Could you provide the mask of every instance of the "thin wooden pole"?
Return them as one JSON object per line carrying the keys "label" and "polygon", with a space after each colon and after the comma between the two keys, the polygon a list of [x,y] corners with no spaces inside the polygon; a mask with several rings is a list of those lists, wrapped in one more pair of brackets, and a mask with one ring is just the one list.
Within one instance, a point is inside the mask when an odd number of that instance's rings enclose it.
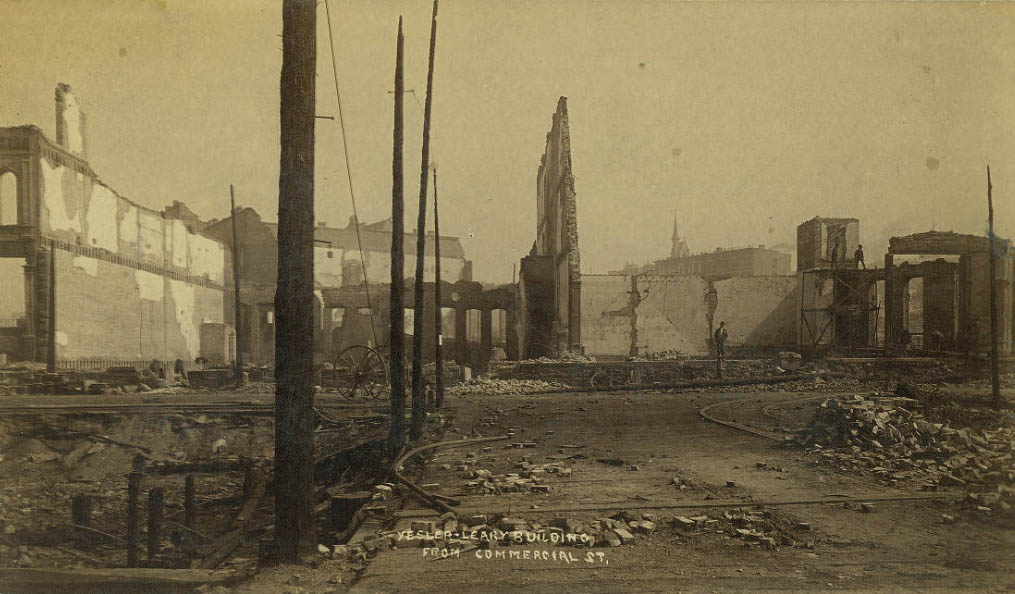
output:
{"label": "thin wooden pole", "polygon": [[157,556],[160,550],[161,538],[161,529],[163,520],[164,490],[160,487],[155,487],[149,492],[148,503],[148,523],[147,544],[148,558],[153,559]]}
{"label": "thin wooden pole", "polygon": [[414,315],[412,389],[412,419],[409,438],[414,441],[421,437],[426,405],[425,400],[426,396],[423,378],[423,359],[422,354],[424,319],[424,276],[426,199],[429,164],[430,124],[431,114],[433,77],[434,71],[438,0],[434,0],[433,6],[429,52],[429,62],[424,114],[421,168],[417,226],[417,251],[414,290]]}
{"label": "thin wooden pole", "polygon": [[313,357],[314,315],[313,273],[314,203],[314,155],[316,44],[316,3],[311,0],[284,0],[282,4],[283,30],[283,49],[280,85],[280,165],[278,215],[278,273],[275,301],[276,322],[275,351],[275,463],[274,467],[275,535],[279,562],[295,564],[315,549],[314,525],[312,521],[314,486],[313,480],[314,388]]}
{"label": "thin wooden pole", "polygon": [[235,202],[234,186],[230,184],[232,234],[232,265],[234,284],[234,306],[235,358],[235,366],[236,382],[242,382],[243,376],[243,366],[242,355],[244,347],[241,328],[242,320],[239,265],[239,248],[237,225],[237,212]]}
{"label": "thin wooden pole", "polygon": [[404,256],[403,243],[404,239],[403,152],[403,63],[404,41],[400,16],[396,44],[396,62],[394,82],[394,105],[392,219],[391,280],[389,304],[389,356],[391,391],[391,419],[388,443],[389,454],[396,457],[404,445],[405,438],[403,426],[405,389],[404,382],[404,319],[403,302],[404,280]]}
{"label": "thin wooden pole", "polygon": [[138,560],[137,549],[139,533],[139,515],[138,513],[141,473],[131,472],[128,477],[127,544],[127,567],[138,567]]}
{"label": "thin wooden pole", "polygon": [[440,258],[440,243],[438,209],[437,170],[434,166],[433,171],[434,210],[434,235],[435,281],[434,297],[435,303],[435,404],[438,409],[442,407],[444,399],[444,384],[442,346],[443,342],[442,327],[441,273]]}
{"label": "thin wooden pole", "polygon": [[51,373],[56,372],[56,281],[56,256],[55,243],[51,243],[49,258],[50,262],[49,279],[49,311],[48,313],[49,321],[47,341],[47,371]]}
{"label": "thin wooden pole", "polygon": [[997,257],[994,233],[994,213],[992,201],[992,188],[989,165],[987,166],[988,222],[989,261],[990,290],[989,295],[990,320],[991,328],[991,375],[993,404],[997,408],[1002,408],[1003,402],[1000,391],[998,349],[998,322],[996,288],[995,267],[996,267],[995,258]]}

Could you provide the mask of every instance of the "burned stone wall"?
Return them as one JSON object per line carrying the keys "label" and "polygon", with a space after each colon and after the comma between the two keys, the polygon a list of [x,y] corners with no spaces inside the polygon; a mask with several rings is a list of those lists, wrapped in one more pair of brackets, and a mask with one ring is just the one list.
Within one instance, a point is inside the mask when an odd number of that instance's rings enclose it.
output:
{"label": "burned stone wall", "polygon": [[[532,350],[556,352],[569,351],[576,352],[582,349],[581,322],[581,280],[578,241],[576,197],[572,167],[566,97],[560,97],[537,175],[537,223],[536,236],[531,257],[549,257],[552,264],[548,279],[529,278],[527,284],[533,285],[549,283],[553,290],[552,299],[544,305],[550,326],[528,334],[549,336],[549,344],[543,345],[531,343]],[[544,316],[529,316],[533,322]]]}
{"label": "burned stone wall", "polygon": [[710,321],[706,297],[713,288],[719,301],[713,317],[715,324],[726,320],[731,347],[785,348],[794,346],[798,339],[799,291],[797,276],[768,276],[733,278],[711,282],[699,276],[637,275],[584,275],[582,296],[583,332],[586,354],[600,357],[643,356],[666,352],[694,355],[709,354]]}
{"label": "burned stone wall", "polygon": [[[225,270],[230,255],[221,243],[190,231],[184,222],[130,201],[102,182],[87,161],[83,117],[68,86],[59,85],[56,92],[57,142],[50,141],[35,125],[0,129],[0,172],[16,176],[17,224],[0,226],[0,257],[24,259],[25,289],[24,327],[20,329],[19,353],[11,353],[15,358],[35,360],[110,359],[163,358],[193,360],[200,352],[200,324],[223,321]],[[144,316],[152,317],[152,330],[152,344],[145,348]],[[131,339],[113,336],[122,331]]]}

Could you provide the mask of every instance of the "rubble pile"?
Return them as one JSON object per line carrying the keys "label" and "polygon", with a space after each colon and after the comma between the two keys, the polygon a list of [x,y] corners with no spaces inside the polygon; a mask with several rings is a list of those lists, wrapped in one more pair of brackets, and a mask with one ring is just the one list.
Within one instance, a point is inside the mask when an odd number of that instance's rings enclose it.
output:
{"label": "rubble pile", "polygon": [[641,357],[632,357],[631,360],[688,360],[691,358],[688,354],[673,350],[666,350],[652,353],[648,353]]}
{"label": "rubble pile", "polygon": [[564,384],[539,380],[477,379],[473,379],[447,389],[447,393],[460,395],[469,394],[512,395],[543,393],[558,391],[567,388]]}
{"label": "rubble pile", "polygon": [[524,364],[539,363],[571,363],[590,362],[596,360],[592,357],[574,353],[569,353],[565,352],[554,358],[548,357],[542,357],[520,361],[518,362]]}
{"label": "rubble pile", "polygon": [[548,473],[568,478],[573,473],[571,468],[559,463],[554,463],[535,465],[525,459],[515,464],[516,472],[509,472],[502,475],[495,475],[484,469],[466,471],[466,478],[471,479],[465,485],[466,490],[481,494],[520,492],[541,493],[549,493],[549,486],[543,483],[543,479]]}
{"label": "rubble pile", "polygon": [[[273,383],[258,381],[249,381],[234,386],[230,391],[238,393],[251,394],[256,394],[273,393],[275,389],[275,384]],[[319,386],[315,386],[315,390],[319,389]]]}
{"label": "rubble pile", "polygon": [[[979,493],[991,493],[987,498],[1010,505],[1015,485],[1015,430],[1009,426],[992,430],[956,429],[945,424],[928,422],[921,414],[908,410],[903,404],[916,403],[909,399],[875,397],[869,398],[855,397],[849,400],[828,399],[819,406],[810,425],[786,441],[810,446],[823,463],[845,470],[867,469],[886,481],[921,480],[923,490],[936,490],[937,486],[957,486]],[[827,452],[826,447],[838,448]]]}
{"label": "rubble pile", "polygon": [[459,517],[449,512],[434,520],[415,520],[404,530],[380,530],[356,544],[336,546],[329,554],[334,558],[365,558],[391,548],[422,547],[439,547],[463,550],[539,545],[582,548],[597,547],[611,548],[631,544],[656,532],[660,526],[667,525],[686,537],[712,534],[743,542],[745,547],[774,549],[784,546],[814,549],[816,540],[810,524],[777,517],[767,510],[740,508],[691,517],[681,516],[665,519],[650,513],[623,511],[608,517],[589,518],[555,517],[545,521],[512,516],[479,514]]}
{"label": "rubble pile", "polygon": [[809,524],[777,518],[769,511],[757,509],[737,508],[709,515],[687,516],[677,516],[670,521],[670,525],[686,535],[715,533],[744,541],[747,546],[772,549],[782,546],[814,548],[815,541]]}
{"label": "rubble pile", "polygon": [[391,548],[420,547],[442,547],[464,549],[477,548],[481,549],[531,545],[587,548],[592,547],[616,547],[634,542],[638,537],[645,537],[654,532],[658,521],[654,515],[625,511],[608,518],[580,519],[559,517],[550,519],[546,523],[517,517],[480,514],[457,517],[452,513],[446,513],[437,520],[414,520],[408,530],[383,530],[355,545],[338,545],[331,551],[331,557],[358,558]]}

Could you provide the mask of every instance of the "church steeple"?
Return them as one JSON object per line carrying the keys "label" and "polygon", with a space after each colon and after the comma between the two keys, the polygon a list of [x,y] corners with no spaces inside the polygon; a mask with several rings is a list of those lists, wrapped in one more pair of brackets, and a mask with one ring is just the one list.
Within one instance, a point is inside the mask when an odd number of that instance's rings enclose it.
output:
{"label": "church steeple", "polygon": [[685,241],[681,239],[678,231],[677,218],[675,213],[674,215],[672,237],[671,258],[687,258],[690,254],[689,249]]}

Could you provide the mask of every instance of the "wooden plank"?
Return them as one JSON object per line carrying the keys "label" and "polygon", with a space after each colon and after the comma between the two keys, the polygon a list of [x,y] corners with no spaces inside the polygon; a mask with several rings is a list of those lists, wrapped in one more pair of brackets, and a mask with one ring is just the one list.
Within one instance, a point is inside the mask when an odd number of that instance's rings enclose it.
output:
{"label": "wooden plank", "polygon": [[0,590],[27,593],[82,592],[188,592],[204,584],[225,585],[237,583],[246,578],[246,574],[232,570],[134,568],[96,569],[0,568]]}
{"label": "wooden plank", "polygon": [[266,480],[262,473],[255,472],[250,496],[244,503],[231,525],[232,529],[215,541],[211,548],[211,552],[199,565],[199,569],[214,569],[233,553],[243,542],[249,520],[255,513],[266,491]]}

